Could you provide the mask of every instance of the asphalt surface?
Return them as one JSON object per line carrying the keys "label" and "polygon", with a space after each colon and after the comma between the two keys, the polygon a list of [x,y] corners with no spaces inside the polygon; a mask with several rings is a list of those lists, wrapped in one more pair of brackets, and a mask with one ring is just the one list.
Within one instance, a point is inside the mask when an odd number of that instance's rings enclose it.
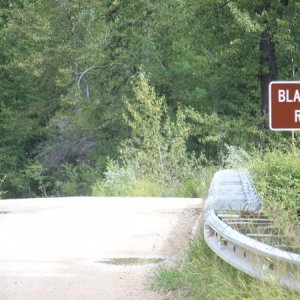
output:
{"label": "asphalt surface", "polygon": [[202,199],[154,198],[119,198],[76,197],[72,198],[0,200],[0,300],[73,300],[148,299],[166,299],[161,295],[148,289],[149,279],[157,268],[158,264],[171,262],[184,248],[199,217],[202,210]]}

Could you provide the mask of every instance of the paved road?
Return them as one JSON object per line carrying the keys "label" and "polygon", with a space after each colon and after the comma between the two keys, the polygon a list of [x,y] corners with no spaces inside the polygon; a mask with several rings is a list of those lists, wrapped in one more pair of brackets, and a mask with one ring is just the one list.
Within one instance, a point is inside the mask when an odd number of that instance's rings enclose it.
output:
{"label": "paved road", "polygon": [[185,245],[193,227],[198,219],[202,208],[202,201],[198,199],[150,198],[112,198],[77,197],[69,198],[0,200],[0,300],[54,300],[133,299],[163,299],[159,294],[149,291],[146,283],[157,266],[156,260],[171,261]]}

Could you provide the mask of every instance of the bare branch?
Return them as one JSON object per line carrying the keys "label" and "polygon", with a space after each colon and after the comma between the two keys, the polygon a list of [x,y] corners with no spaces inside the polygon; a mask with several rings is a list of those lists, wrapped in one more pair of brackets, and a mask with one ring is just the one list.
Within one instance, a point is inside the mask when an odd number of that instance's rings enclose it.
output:
{"label": "bare branch", "polygon": [[77,85],[77,86],[80,91],[80,84],[81,80],[86,73],[92,69],[98,67],[96,66],[92,66],[88,68],[82,72],[78,80]]}

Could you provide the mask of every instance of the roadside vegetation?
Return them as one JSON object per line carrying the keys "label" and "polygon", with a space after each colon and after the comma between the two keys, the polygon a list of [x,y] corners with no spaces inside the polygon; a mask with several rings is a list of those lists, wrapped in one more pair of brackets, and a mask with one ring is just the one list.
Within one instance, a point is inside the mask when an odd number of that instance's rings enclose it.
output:
{"label": "roadside vegetation", "polygon": [[299,221],[300,209],[300,150],[292,150],[287,152],[275,151],[257,155],[248,166],[250,170],[258,192],[263,202],[265,211],[271,215],[278,211],[278,219],[281,215],[285,223],[289,222],[289,225],[297,225]]}
{"label": "roadside vegetation", "polygon": [[300,203],[300,149],[294,148],[290,139],[290,144],[279,150],[268,149],[264,151],[256,151],[248,152],[241,148],[231,146],[227,147],[227,154],[224,160],[226,168],[235,168],[248,169],[253,180],[257,191],[263,205],[263,209],[266,214],[272,216],[276,213],[276,222],[280,225],[289,227],[290,231],[299,229]]}
{"label": "roadside vegetation", "polygon": [[300,80],[299,31],[299,19],[300,7],[298,1],[248,1],[194,0],[182,1],[168,0],[158,1],[66,0],[58,1],[2,0],[0,6],[0,179],[6,178],[0,188],[4,198],[116,194],[137,195],[179,195],[196,196],[202,193],[205,175],[208,169],[223,166],[226,153],[226,145],[240,147],[250,153],[255,149],[264,152],[270,150],[286,151],[290,138],[288,133],[273,133],[267,127],[267,92],[269,80]]}
{"label": "roadside vegetation", "polygon": [[[246,275],[232,267],[217,256],[207,245],[202,236],[198,240],[191,242],[184,257],[177,261],[176,265],[172,267],[164,266],[158,268],[152,282],[152,288],[176,299],[273,299],[280,300],[291,299],[300,299],[300,293],[282,288],[274,282],[266,283]],[[275,225],[282,229],[285,235],[290,238],[289,246],[298,248],[295,252],[299,252],[299,207],[300,199],[299,195],[300,171],[300,152],[294,148],[287,151],[254,151],[250,154],[241,148],[233,147],[227,147],[224,163],[227,168],[245,168],[249,170],[263,204],[263,212],[275,221]]]}
{"label": "roadside vegetation", "polygon": [[130,130],[131,136],[120,145],[118,160],[110,160],[103,178],[98,180],[93,187],[93,195],[136,196],[166,196],[199,197],[203,195],[214,168],[205,167],[205,158],[201,156],[196,157],[195,153],[187,151],[187,146],[191,133],[192,127],[188,120],[192,119],[196,121],[201,116],[192,109],[179,107],[175,115],[171,117],[167,107],[165,98],[157,95],[154,88],[150,86],[145,74],[140,72],[133,85],[135,98],[132,102],[125,98],[125,111],[123,117]]}
{"label": "roadside vegetation", "polygon": [[260,300],[260,299],[267,300],[293,300],[300,299],[300,295],[298,293],[284,289],[274,284],[268,284],[248,276],[238,271],[223,261],[210,250],[203,238],[201,238],[197,241],[191,242],[187,250],[187,255],[172,268],[162,267],[157,270],[152,283],[152,289],[163,292],[171,299],[206,299],[210,300],[221,299],[231,299],[239,300],[243,299]]}

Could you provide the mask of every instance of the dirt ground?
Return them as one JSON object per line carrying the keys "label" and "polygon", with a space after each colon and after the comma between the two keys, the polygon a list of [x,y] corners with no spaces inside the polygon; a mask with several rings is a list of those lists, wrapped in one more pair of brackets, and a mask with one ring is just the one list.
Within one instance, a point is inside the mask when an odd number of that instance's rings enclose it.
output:
{"label": "dirt ground", "polygon": [[149,282],[159,264],[169,264],[182,252],[196,225],[202,209],[202,199],[154,198],[114,198],[78,197],[72,198],[6,200],[0,201],[0,300],[92,300],[101,299],[108,300],[123,299],[180,299],[173,295],[163,295],[149,290]]}

